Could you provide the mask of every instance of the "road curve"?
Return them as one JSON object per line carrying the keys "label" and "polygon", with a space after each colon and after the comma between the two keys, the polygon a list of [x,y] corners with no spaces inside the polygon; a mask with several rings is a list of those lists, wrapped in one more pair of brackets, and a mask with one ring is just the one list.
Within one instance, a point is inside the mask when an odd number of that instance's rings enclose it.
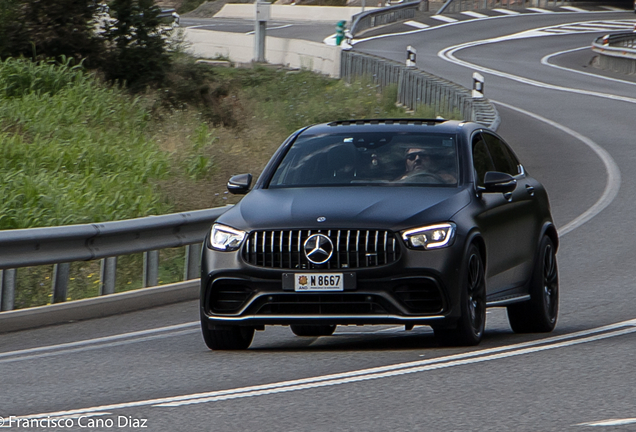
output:
{"label": "road curve", "polygon": [[633,360],[636,344],[633,275],[635,234],[633,228],[635,174],[631,168],[636,158],[633,120],[636,108],[628,99],[634,96],[633,85],[550,67],[540,61],[547,56],[589,44],[595,33],[578,33],[502,39],[494,43],[471,44],[453,51],[453,57],[439,55],[451,47],[573,22],[631,19],[628,13],[578,14],[561,13],[528,15],[447,25],[408,35],[379,38],[356,45],[356,49],[402,60],[406,44],[417,47],[418,63],[431,72],[470,87],[472,70],[480,67],[486,78],[486,96],[496,101],[503,121],[499,131],[513,146],[527,169],[547,186],[562,239],[559,257],[562,295],[560,320],[556,331],[548,335],[516,335],[511,332],[502,309],[489,310],[486,336],[481,346],[469,349],[437,348],[429,328],[419,326],[409,333],[393,326],[339,328],[334,338],[295,338],[287,328],[273,327],[257,334],[252,348],[246,352],[211,352],[205,348],[197,327],[197,303],[190,302],[113,317],[0,335],[0,415],[7,421],[11,415],[38,421],[65,419],[76,430],[110,430],[135,425],[155,431],[193,430],[232,431],[289,431],[484,430],[549,431],[628,428],[636,414],[636,364]]}

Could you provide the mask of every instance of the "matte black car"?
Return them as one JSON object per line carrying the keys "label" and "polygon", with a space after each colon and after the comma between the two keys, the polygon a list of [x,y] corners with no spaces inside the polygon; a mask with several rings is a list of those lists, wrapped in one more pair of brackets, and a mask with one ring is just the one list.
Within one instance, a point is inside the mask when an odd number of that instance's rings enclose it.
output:
{"label": "matte black car", "polygon": [[203,338],[210,349],[245,349],[250,345],[255,331],[267,325],[289,325],[298,336],[329,336],[338,325],[400,324],[409,329],[416,325],[431,325],[439,342],[445,345],[477,345],[483,337],[487,306],[505,306],[514,332],[549,332],[555,327],[558,311],[557,237],[545,188],[527,173],[509,146],[495,133],[473,122],[397,119],[340,121],[307,127],[292,134],[275,153],[250,192],[251,174],[234,175],[228,183],[229,192],[248,195],[215,222],[203,246],[200,309]]}

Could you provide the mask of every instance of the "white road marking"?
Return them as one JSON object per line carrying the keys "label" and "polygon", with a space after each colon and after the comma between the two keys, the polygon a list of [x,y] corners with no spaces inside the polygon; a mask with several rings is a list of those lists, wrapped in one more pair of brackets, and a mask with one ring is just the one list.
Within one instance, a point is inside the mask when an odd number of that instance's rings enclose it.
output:
{"label": "white road marking", "polygon": [[[519,350],[509,352],[454,361],[436,362],[436,358],[429,361],[433,364],[374,374],[367,374],[351,377],[304,384],[278,387],[270,389],[253,391],[228,393],[220,395],[152,405],[156,407],[176,407],[211,402],[279,393],[345,384],[391,377],[440,369],[495,360],[560,348],[591,342],[632,333],[636,333],[636,328],[627,329],[562,343]],[[421,362],[430,362],[426,360]]]}
{"label": "white road marking", "polygon": [[[402,36],[414,34],[422,32],[445,28],[445,27],[455,25],[462,25],[467,22],[471,22],[474,20],[466,20],[464,21],[460,21],[442,24],[437,26],[433,26],[425,29],[419,29],[402,32],[391,33],[387,34],[373,36],[353,41],[352,45],[373,40],[398,36]],[[516,16],[520,15],[520,12],[504,9],[493,9],[491,10],[499,12],[505,15],[494,16],[490,16],[486,18],[482,18],[485,20],[496,19],[507,19],[512,17],[510,16]],[[613,11],[608,10],[606,11],[598,11],[594,13],[605,14],[610,13]],[[621,9],[624,13],[626,11]]]}
{"label": "white road marking", "polygon": [[429,17],[431,18],[440,21],[448,23],[453,23],[458,21],[458,20],[453,18],[442,15],[433,15]]}
{"label": "white road marking", "polygon": [[405,26],[406,25],[420,29],[424,29],[430,27],[429,25],[415,21],[411,21],[413,20],[404,22]]}
{"label": "white road marking", "polygon": [[526,10],[535,11],[533,12],[542,13],[554,13],[554,11],[544,9],[540,8],[530,7],[531,8],[526,8]]}
{"label": "white road marking", "polygon": [[519,15],[520,13],[520,12],[508,9],[494,8],[496,9],[492,9],[493,11],[507,15]]}
{"label": "white road marking", "polygon": [[577,424],[576,426],[592,426],[590,427],[599,426],[603,427],[608,426],[619,426],[631,424],[636,424],[636,418],[628,418],[624,419],[611,419],[595,422]]}
{"label": "white road marking", "polygon": [[[286,28],[293,26],[293,24],[286,24],[288,25],[284,25],[276,27],[270,27],[266,28],[267,31]],[[244,34],[249,35],[250,35],[255,33],[255,31],[253,30]]]}
{"label": "white road marking", "polygon": [[552,34],[557,33],[580,33],[603,32],[610,32],[620,30],[632,30],[636,21],[636,20],[624,20],[620,21],[595,21],[571,23],[536,29],[533,32],[542,33],[548,33]]}
{"label": "white road marking", "polygon": [[550,63],[550,59],[560,55],[582,50],[588,50],[589,46],[581,47],[562,51],[551,54],[544,56],[541,60],[541,64],[558,69],[570,72],[588,76],[599,79],[616,82],[623,84],[632,85],[636,86],[636,82],[628,81],[610,77],[599,75],[592,73],[581,71],[564,67],[556,64]]}
{"label": "white road marking", "polygon": [[0,359],[0,364],[25,361],[30,360],[61,355],[88,351],[97,349],[110,348],[130,344],[143,342],[170,337],[182,336],[194,333],[199,333],[200,329],[191,329],[185,330],[164,333],[156,335],[127,339],[114,342],[94,344],[82,347],[56,350],[34,354],[30,354]]}
{"label": "white road marking", "polygon": [[131,332],[104,337],[89,339],[73,342],[39,347],[14,351],[0,353],[0,359],[8,357],[21,356],[55,350],[60,350],[85,346],[94,344],[98,344],[149,335],[157,333],[168,332],[201,325],[199,321],[197,321],[147,330]]}
{"label": "white road marking", "polygon": [[575,12],[589,12],[588,10],[572,6],[562,6],[559,8]]}
{"label": "white road marking", "polygon": [[461,14],[472,17],[481,19],[482,18],[486,18],[489,16],[487,15],[472,11],[462,11]]}
{"label": "white road marking", "polygon": [[602,195],[595,203],[583,213],[559,229],[557,234],[561,237],[579,227],[593,218],[609,205],[617,195],[620,188],[621,180],[620,171],[616,163],[607,151],[590,139],[567,127],[541,116],[501,102],[491,101],[494,103],[516,111],[550,125],[581,141],[594,151],[604,164],[607,175],[606,185]]}
{"label": "white road marking", "polygon": [[636,333],[636,319],[633,319],[601,327],[543,339],[505,346],[486,349],[442,357],[385,366],[282,382],[179,396],[129,402],[71,410],[20,416],[20,418],[28,419],[109,411],[134,407],[149,406],[164,407],[248,397],[343,384],[402,375],[455,366],[477,363],[528,354],[587,343],[628,334]]}
{"label": "white road marking", "polygon": [[593,22],[585,23],[586,26],[592,28],[596,28],[612,30],[617,29],[631,29],[634,25],[629,22],[623,22],[625,23],[617,22],[614,23],[610,21],[601,21],[597,22]]}
{"label": "white road marking", "polygon": [[602,98],[636,104],[636,99],[617,95],[593,91],[572,88],[559,86],[515,75],[484,67],[465,61],[457,59],[454,54],[463,49],[499,42],[525,38],[555,35],[542,32],[547,28],[539,28],[505,36],[466,43],[454,46],[448,47],[438,52],[439,57],[451,62],[477,71],[512,80],[518,82],[542,88],[590,96],[594,96]]}
{"label": "white road marking", "polygon": [[[617,195],[620,187],[621,178],[619,168],[607,151],[588,138],[562,125],[537,115],[506,104],[500,103],[501,105],[518,111],[551,125],[576,138],[584,143],[597,154],[605,166],[607,177],[606,186],[601,196],[597,202],[583,213],[560,229],[559,234],[564,235],[579,227],[593,218],[609,205]],[[541,36],[540,29],[535,29],[515,34],[457,45],[440,51],[438,56],[448,61],[471,69],[531,85],[543,88],[585,95],[594,96],[636,104],[636,99],[604,93],[558,86],[479,66],[475,64],[457,59],[454,54],[461,49],[503,41],[531,37]]]}
{"label": "white road marking", "polygon": [[600,7],[609,11],[615,12],[617,11],[621,12],[625,12],[628,10],[612,6],[608,6],[602,5],[604,6],[600,6]]}
{"label": "white road marking", "polygon": [[184,28],[191,29],[196,29],[210,27],[215,27],[218,25],[216,24],[205,24],[201,25],[195,25],[186,27]]}
{"label": "white road marking", "polygon": [[563,26],[554,30],[565,30],[571,33],[580,32],[601,32],[609,30],[605,27],[595,26],[590,26],[586,27],[582,26]]}

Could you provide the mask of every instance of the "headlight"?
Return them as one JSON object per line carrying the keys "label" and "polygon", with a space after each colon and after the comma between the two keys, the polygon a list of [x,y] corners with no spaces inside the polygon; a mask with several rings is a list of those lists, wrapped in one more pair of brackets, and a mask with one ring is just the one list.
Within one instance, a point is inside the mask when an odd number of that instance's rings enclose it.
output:
{"label": "headlight", "polygon": [[408,246],[413,248],[430,250],[428,249],[442,248],[450,245],[454,237],[456,225],[452,223],[442,223],[413,229],[402,232],[402,237]]}
{"label": "headlight", "polygon": [[233,251],[238,249],[245,237],[246,233],[224,225],[218,224],[214,224],[211,230],[210,241],[211,247],[216,250],[225,251]]}

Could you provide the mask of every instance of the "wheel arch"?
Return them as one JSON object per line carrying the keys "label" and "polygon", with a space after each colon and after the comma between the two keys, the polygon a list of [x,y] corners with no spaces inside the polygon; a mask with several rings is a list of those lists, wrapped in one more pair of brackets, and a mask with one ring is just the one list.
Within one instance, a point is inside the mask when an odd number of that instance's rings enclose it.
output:
{"label": "wheel arch", "polygon": [[539,244],[544,235],[547,235],[551,240],[552,241],[555,248],[555,251],[558,251],[559,245],[559,238],[557,230],[555,226],[551,223],[546,223],[542,229],[542,233],[539,239]]}
{"label": "wheel arch", "polygon": [[465,252],[469,248],[471,244],[475,244],[478,249],[482,259],[484,267],[484,269],[487,268],[487,262],[488,260],[486,246],[485,242],[479,231],[473,229],[469,234],[465,243]]}

